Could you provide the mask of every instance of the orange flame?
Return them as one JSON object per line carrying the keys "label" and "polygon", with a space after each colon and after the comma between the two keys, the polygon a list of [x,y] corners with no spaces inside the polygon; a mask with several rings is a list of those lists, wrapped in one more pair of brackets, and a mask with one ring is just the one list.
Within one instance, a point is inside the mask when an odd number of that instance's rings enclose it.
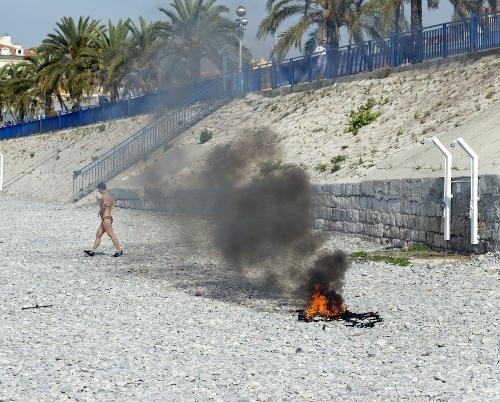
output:
{"label": "orange flame", "polygon": [[331,307],[326,295],[322,294],[320,290],[320,285],[316,283],[311,299],[309,306],[305,311],[305,320],[311,320],[314,316],[319,316],[331,319],[335,319],[340,318],[341,315],[347,311],[347,306],[344,304],[336,304]]}

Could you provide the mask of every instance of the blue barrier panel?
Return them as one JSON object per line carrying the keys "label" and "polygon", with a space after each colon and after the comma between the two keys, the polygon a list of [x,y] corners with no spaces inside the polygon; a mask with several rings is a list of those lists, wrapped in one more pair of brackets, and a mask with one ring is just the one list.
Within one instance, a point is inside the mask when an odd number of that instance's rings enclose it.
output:
{"label": "blue barrier panel", "polygon": [[292,85],[300,83],[309,82],[309,74],[311,59],[310,57],[302,57],[298,58],[290,59],[290,63],[291,69],[289,72],[290,77],[289,80],[292,84]]}
{"label": "blue barrier panel", "polygon": [[468,25],[470,24],[461,21],[448,24],[447,34],[448,42],[449,40],[448,53],[450,55],[455,55],[460,54],[467,53],[469,48],[469,32]]}
{"label": "blue barrier panel", "polygon": [[496,15],[481,15],[478,17],[477,36],[477,49],[486,49],[491,48],[497,46],[500,42],[500,18],[498,14]]}

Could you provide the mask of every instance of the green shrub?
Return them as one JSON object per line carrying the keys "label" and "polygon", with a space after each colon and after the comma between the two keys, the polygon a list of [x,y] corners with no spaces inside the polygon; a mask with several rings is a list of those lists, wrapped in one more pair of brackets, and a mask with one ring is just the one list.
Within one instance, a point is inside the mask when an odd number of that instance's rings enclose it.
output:
{"label": "green shrub", "polygon": [[200,133],[199,140],[199,144],[203,144],[207,142],[213,138],[213,134],[212,131],[205,129]]}
{"label": "green shrub", "polygon": [[345,131],[352,132],[355,136],[361,127],[365,126],[376,120],[381,114],[380,112],[375,112],[371,110],[376,103],[374,99],[370,98],[365,104],[360,106],[357,111],[351,111],[349,118],[347,130]]}
{"label": "green shrub", "polygon": [[105,124],[102,124],[97,127],[99,133],[101,133],[105,131],[106,129],[106,128]]}
{"label": "green shrub", "polygon": [[346,160],[346,156],[344,155],[337,155],[331,158],[331,163],[335,165]]}
{"label": "green shrub", "polygon": [[342,167],[338,164],[334,164],[331,169],[331,173],[334,173],[340,170],[341,168]]}
{"label": "green shrub", "polygon": [[403,249],[402,251],[411,253],[418,252],[427,252],[432,251],[432,249],[429,245],[425,244],[417,244],[419,245],[414,245]]}
{"label": "green shrub", "polygon": [[368,252],[361,251],[351,253],[351,258],[363,261],[367,261],[382,262],[394,265],[403,266],[407,266],[411,263],[410,259],[406,257],[402,257],[386,255],[369,254]]}
{"label": "green shrub", "polygon": [[315,170],[319,172],[325,172],[327,168],[327,165],[325,164],[319,164],[315,166]]}
{"label": "green shrub", "polygon": [[357,259],[368,259],[369,254],[367,252],[363,251],[359,251],[351,253],[351,257]]}

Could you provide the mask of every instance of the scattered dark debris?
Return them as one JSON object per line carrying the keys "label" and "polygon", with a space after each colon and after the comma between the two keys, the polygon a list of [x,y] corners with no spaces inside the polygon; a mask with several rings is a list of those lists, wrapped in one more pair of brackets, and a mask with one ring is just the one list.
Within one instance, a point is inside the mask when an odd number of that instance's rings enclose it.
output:
{"label": "scattered dark debris", "polygon": [[22,307],[22,310],[34,309],[47,308],[53,307],[53,305],[39,305],[37,304],[33,306],[28,306]]}
{"label": "scattered dark debris", "polygon": [[[325,322],[332,321],[344,321],[345,325],[350,327],[361,328],[372,328],[377,323],[383,322],[383,320],[380,316],[378,312],[355,313],[348,310],[336,318],[328,318],[324,317],[316,316],[309,320],[306,318],[303,310],[297,310],[298,314],[298,320],[308,322],[317,322],[321,321]],[[325,326],[322,327],[325,329]]]}

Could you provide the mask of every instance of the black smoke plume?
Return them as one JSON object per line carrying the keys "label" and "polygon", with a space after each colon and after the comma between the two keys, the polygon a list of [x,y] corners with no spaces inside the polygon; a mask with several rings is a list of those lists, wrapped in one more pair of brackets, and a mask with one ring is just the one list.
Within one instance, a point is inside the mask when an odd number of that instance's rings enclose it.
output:
{"label": "black smoke plume", "polygon": [[342,292],[345,282],[345,275],[348,265],[348,257],[345,252],[338,250],[333,253],[324,253],[318,256],[314,263],[313,267],[307,272],[307,279],[304,286],[301,288],[304,297],[309,297],[318,285],[320,292],[326,296],[331,305],[339,305],[344,303]]}
{"label": "black smoke plume", "polygon": [[307,173],[299,166],[283,164],[280,159],[274,132],[265,129],[250,133],[246,138],[232,144],[216,147],[206,160],[205,168],[197,181],[196,190],[187,192],[180,203],[184,209],[209,214],[213,223],[212,242],[229,262],[229,266],[243,274],[248,270],[259,270],[267,287],[282,290],[281,285],[290,284],[306,298],[311,296],[311,284],[317,282],[336,299],[340,295],[348,260],[343,253],[324,253],[313,263],[315,257],[325,240],[322,235],[314,231],[314,202],[313,191]]}

